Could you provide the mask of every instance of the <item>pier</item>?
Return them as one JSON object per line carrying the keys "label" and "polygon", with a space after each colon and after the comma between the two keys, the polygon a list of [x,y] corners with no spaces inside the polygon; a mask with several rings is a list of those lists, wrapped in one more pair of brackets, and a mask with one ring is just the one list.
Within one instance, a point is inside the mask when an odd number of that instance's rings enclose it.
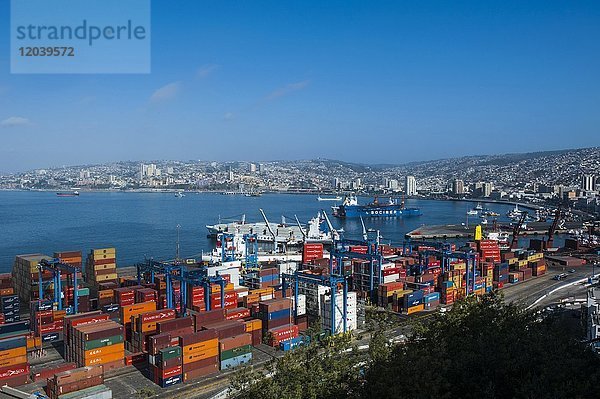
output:
{"label": "pier", "polygon": [[[406,234],[405,238],[413,240],[441,239],[460,238],[473,238],[476,224],[468,226],[459,224],[451,225],[432,225],[428,226],[424,225]],[[527,229],[522,231],[520,235],[522,237],[529,236],[534,237],[539,236],[543,236],[549,231],[550,223],[542,222],[532,222],[527,224]],[[578,230],[584,228],[582,222],[566,222],[563,229],[556,229],[556,234],[566,234],[571,230]],[[499,225],[500,230],[512,232],[512,226],[507,226]],[[482,226],[484,233],[492,227]]]}

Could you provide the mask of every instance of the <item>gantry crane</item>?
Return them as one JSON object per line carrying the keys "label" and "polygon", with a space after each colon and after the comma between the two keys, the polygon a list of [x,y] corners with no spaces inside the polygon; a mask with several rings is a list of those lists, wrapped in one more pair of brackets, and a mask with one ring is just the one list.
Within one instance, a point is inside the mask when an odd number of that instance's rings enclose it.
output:
{"label": "gantry crane", "polygon": [[42,276],[43,272],[47,270],[52,272],[54,289],[54,302],[57,303],[58,311],[63,309],[62,291],[61,272],[64,271],[73,276],[73,310],[75,314],[78,312],[78,292],[77,273],[81,272],[80,268],[62,262],[56,258],[51,260],[43,259],[38,264],[39,286],[38,288],[40,301],[43,297],[43,285]]}
{"label": "gantry crane", "polygon": [[343,332],[347,332],[347,298],[348,288],[347,277],[339,275],[330,275],[326,276],[310,274],[300,271],[296,271],[292,274],[282,273],[282,293],[283,297],[287,297],[287,290],[290,282],[292,282],[294,287],[294,316],[297,316],[299,282],[321,285],[330,288],[331,302],[331,334],[336,335],[336,296],[339,284],[342,286],[343,304],[342,308]]}

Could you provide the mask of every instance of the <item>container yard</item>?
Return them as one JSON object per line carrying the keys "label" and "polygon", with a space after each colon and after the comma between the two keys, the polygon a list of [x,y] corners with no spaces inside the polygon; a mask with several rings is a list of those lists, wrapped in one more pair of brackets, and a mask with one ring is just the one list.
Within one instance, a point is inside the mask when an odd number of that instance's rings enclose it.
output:
{"label": "container yard", "polygon": [[[91,249],[85,257],[82,251],[59,251],[50,256],[43,254],[15,255],[12,274],[0,274],[0,383],[28,392],[37,391],[47,398],[111,398],[134,394],[137,388],[150,387],[167,392],[173,387],[195,386],[247,364],[259,365],[308,341],[304,332],[310,327],[335,335],[361,330],[360,309],[369,306],[385,309],[403,318],[435,311],[469,295],[478,295],[522,284],[545,275],[549,267],[544,251],[523,249],[502,249],[497,240],[477,238],[461,246],[451,243],[405,243],[399,247],[381,244],[378,232],[369,231],[364,240],[336,240],[328,252],[321,243],[307,243],[298,262],[259,262],[250,254],[244,259],[225,259],[219,262],[162,262],[147,260],[129,268],[117,268],[116,248]],[[555,262],[564,260],[553,254],[550,259]]]}

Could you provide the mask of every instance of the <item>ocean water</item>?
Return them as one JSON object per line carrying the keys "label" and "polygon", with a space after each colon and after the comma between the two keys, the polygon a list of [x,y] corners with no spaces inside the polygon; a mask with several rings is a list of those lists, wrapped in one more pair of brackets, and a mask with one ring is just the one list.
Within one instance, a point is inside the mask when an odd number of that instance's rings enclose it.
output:
{"label": "ocean water", "polygon": [[[0,191],[0,272],[10,271],[16,254],[43,253],[49,255],[56,251],[81,250],[87,253],[91,248],[116,247],[118,266],[127,266],[143,260],[145,256],[157,259],[172,259],[176,255],[177,225],[180,225],[180,250],[183,257],[193,256],[214,247],[214,242],[207,237],[206,225],[217,223],[220,217],[222,221],[238,219],[245,213],[247,221],[262,221],[258,208],[262,208],[272,222],[280,222],[283,214],[289,223],[295,223],[294,214],[304,223],[322,209],[327,210],[329,215],[332,202],[318,202],[315,195],[265,194],[260,197],[250,197],[204,193],[199,194],[189,193],[183,198],[177,198],[171,193],[152,193],[84,192],[78,197],[59,197],[53,192]],[[422,208],[423,216],[400,219],[365,219],[366,228],[380,229],[384,242],[401,243],[406,233],[425,224],[458,224],[466,222],[466,211],[476,204],[467,202],[424,200],[408,200],[406,205],[410,207],[416,206]],[[333,225],[337,228],[343,227],[347,238],[360,238],[362,233],[360,220],[338,220],[331,217]],[[511,209],[511,205],[483,203],[484,207],[504,215]],[[360,198],[359,203],[367,203],[370,199]]]}

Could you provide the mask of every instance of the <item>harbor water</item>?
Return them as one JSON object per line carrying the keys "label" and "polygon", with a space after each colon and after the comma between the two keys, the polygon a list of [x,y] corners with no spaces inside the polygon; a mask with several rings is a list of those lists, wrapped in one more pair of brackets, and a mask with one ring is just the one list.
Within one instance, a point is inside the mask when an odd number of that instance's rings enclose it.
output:
{"label": "harbor water", "polygon": [[[86,254],[91,248],[116,247],[118,266],[132,265],[148,257],[165,260],[174,258],[176,253],[177,229],[179,224],[180,253],[182,257],[189,257],[211,249],[215,244],[207,235],[206,225],[239,219],[245,213],[247,222],[263,221],[258,210],[262,208],[271,222],[281,222],[283,214],[288,223],[295,223],[294,214],[304,223],[323,209],[327,211],[335,228],[344,228],[345,237],[359,239],[362,234],[360,219],[339,220],[331,217],[332,202],[318,202],[316,195],[265,194],[260,197],[206,193],[188,193],[180,198],[171,193],[82,192],[79,197],[59,197],[53,192],[0,191],[0,272],[10,271],[16,254],[37,253],[51,254],[56,251],[81,250]],[[466,212],[477,204],[470,202],[423,200],[406,200],[406,206],[422,208],[423,216],[403,218],[381,218],[365,219],[366,227],[380,230],[384,242],[401,243],[406,233],[423,225],[452,224],[466,223]],[[483,204],[484,207],[503,216],[514,206],[505,204]],[[480,221],[478,216],[469,216],[469,225]],[[361,205],[369,202],[370,198],[358,198]]]}

